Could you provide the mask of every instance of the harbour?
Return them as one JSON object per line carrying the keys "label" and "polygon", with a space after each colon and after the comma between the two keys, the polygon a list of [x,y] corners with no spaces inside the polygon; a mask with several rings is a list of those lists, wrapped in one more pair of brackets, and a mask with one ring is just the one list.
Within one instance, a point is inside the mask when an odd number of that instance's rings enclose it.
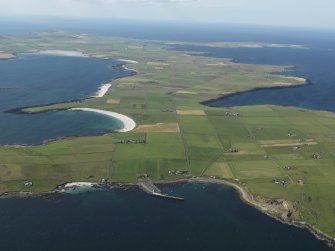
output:
{"label": "harbour", "polygon": [[179,201],[184,201],[185,199],[181,197],[174,196],[166,194],[163,194],[159,188],[149,179],[145,179],[147,180],[142,180],[138,182],[139,187],[145,192],[150,195],[154,197],[158,197],[159,198],[172,200]]}

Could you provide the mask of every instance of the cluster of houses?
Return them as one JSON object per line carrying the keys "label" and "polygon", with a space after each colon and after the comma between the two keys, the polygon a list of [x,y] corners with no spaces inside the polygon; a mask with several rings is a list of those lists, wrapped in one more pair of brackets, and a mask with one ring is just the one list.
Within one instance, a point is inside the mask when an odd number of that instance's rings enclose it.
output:
{"label": "cluster of houses", "polygon": [[151,176],[146,173],[138,175],[138,179],[145,178],[151,178],[149,177]]}
{"label": "cluster of houses", "polygon": [[225,116],[227,116],[232,117],[230,116],[236,117],[241,115],[239,113],[231,112],[227,112],[229,111],[225,112]]}
{"label": "cluster of houses", "polygon": [[291,166],[285,166],[284,169],[287,170],[291,170],[295,167]]}
{"label": "cluster of houses", "polygon": [[274,183],[282,186],[285,187],[289,185],[289,181],[285,180],[273,180]]}
{"label": "cluster of houses", "polygon": [[137,140],[127,139],[123,139],[118,142],[120,144],[146,144],[146,140]]}
{"label": "cluster of houses", "polygon": [[163,110],[163,112],[167,112],[174,113],[177,111],[174,109],[165,109],[167,110]]}
{"label": "cluster of houses", "polygon": [[315,159],[320,159],[321,157],[321,153],[315,153],[311,156]]}
{"label": "cluster of houses", "polygon": [[239,152],[239,149],[237,148],[229,148],[225,149],[225,152],[228,153],[235,153]]}
{"label": "cluster of houses", "polygon": [[169,174],[172,175],[186,175],[190,174],[190,170],[175,170],[171,171],[170,169]]}
{"label": "cluster of houses", "polygon": [[26,181],[24,182],[24,186],[29,187],[33,186],[33,181],[31,180]]}
{"label": "cluster of houses", "polygon": [[102,178],[101,181],[101,183],[106,184],[107,184],[109,179],[107,178]]}

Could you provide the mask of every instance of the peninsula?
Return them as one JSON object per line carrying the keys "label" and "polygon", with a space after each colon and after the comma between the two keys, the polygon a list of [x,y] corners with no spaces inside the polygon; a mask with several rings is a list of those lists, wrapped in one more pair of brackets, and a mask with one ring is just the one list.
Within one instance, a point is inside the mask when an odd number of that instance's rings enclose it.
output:
{"label": "peninsula", "polygon": [[[120,64],[130,64],[136,75],[115,80],[112,85],[102,86],[96,96],[81,101],[50,104],[23,108],[20,112],[30,114],[56,110],[74,109],[84,112],[96,112],[121,119],[125,126],[122,130],[103,135],[63,139],[36,146],[0,146],[0,192],[49,192],[61,184],[75,182],[99,183],[103,180],[112,183],[136,183],[139,177],[148,177],[155,182],[174,182],[183,181],[212,182],[229,184],[240,190],[246,200],[268,214],[289,223],[307,225],[321,238],[327,238],[331,241],[335,236],[335,193],[333,187],[335,183],[334,155],[335,113],[269,105],[234,107],[225,109],[206,106],[207,101],[258,88],[287,87],[308,84],[306,79],[279,74],[292,72],[292,66],[259,65],[235,63],[228,59],[214,58],[201,54],[193,54],[171,50],[174,41],[153,41],[60,32],[41,32],[23,36],[0,37],[0,50],[10,56],[17,52],[56,51],[74,51],[97,58],[122,58]],[[278,45],[259,43],[228,43],[206,43],[205,46],[252,47],[282,47]],[[27,180],[33,180],[33,186],[24,186]],[[303,47],[294,45],[281,45],[299,49]]]}

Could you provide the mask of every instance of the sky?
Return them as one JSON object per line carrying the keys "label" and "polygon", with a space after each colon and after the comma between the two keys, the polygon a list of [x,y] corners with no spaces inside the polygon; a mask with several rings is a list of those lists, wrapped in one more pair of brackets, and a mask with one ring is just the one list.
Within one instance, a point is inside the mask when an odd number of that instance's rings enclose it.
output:
{"label": "sky", "polygon": [[0,0],[0,17],[35,16],[47,16],[67,18],[110,18],[129,19],[151,21],[178,21],[241,24],[251,24],[302,27],[320,28],[329,29],[335,29],[335,0]]}

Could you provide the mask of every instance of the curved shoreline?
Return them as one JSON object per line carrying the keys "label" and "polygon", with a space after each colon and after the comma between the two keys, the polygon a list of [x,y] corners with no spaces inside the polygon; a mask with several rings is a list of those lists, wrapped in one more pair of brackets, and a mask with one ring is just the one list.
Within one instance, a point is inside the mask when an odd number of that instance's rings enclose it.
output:
{"label": "curved shoreline", "polygon": [[[275,215],[272,215],[254,201],[252,199],[246,190],[241,186],[235,183],[227,181],[205,179],[202,182],[200,177],[197,181],[192,179],[187,181],[193,181],[207,183],[212,183],[224,185],[232,187],[240,194],[240,198],[245,202],[250,205],[256,208],[267,215],[280,221],[285,224],[286,224],[309,229],[318,239],[325,240],[329,243],[331,243],[334,249],[334,239],[328,236],[320,231],[305,223],[299,222],[288,222],[276,217]],[[215,99],[205,101],[200,103],[208,106],[212,106],[208,103],[233,96],[243,94],[243,93],[257,91],[261,89],[273,89],[290,88],[294,88],[301,87],[305,85],[311,84],[308,78],[306,84],[301,84],[289,86],[266,87],[257,88],[250,90],[241,92],[237,92]],[[130,118],[122,114],[117,113],[109,111],[102,110],[89,108],[72,108],[69,110],[78,110],[95,112],[109,116],[115,118],[115,115],[120,115],[132,120],[135,124],[134,128],[136,127],[136,123]],[[109,87],[106,92],[101,96],[94,96],[97,97],[103,97],[108,91]],[[186,181],[179,181],[170,183],[175,183],[184,182]],[[124,128],[118,131],[123,132],[127,132],[122,130],[126,129]],[[162,182],[162,184],[168,184],[169,182]],[[126,70],[131,70],[127,68],[122,64]],[[101,86],[98,92],[103,88]],[[116,118],[120,120],[125,124],[120,118]],[[63,103],[62,101],[58,103]]]}
{"label": "curved shoreline", "polygon": [[[130,69],[125,66],[125,64],[137,64],[138,62],[133,60],[121,59],[115,59],[121,63],[113,67],[119,67],[124,70],[131,71],[127,76],[117,77],[110,81],[106,82],[99,87],[97,92],[92,96],[86,98],[80,99],[76,99],[67,101],[59,102],[54,102],[45,105],[51,105],[63,103],[80,102],[92,98],[99,98],[104,97],[112,86],[112,81],[116,80],[120,78],[132,76],[138,73],[136,70]],[[118,113],[99,109],[87,108],[79,108],[72,108],[58,109],[56,110],[63,110],[86,111],[93,112],[105,115],[116,119],[120,121],[125,126],[121,129],[115,131],[119,132],[128,132],[132,130],[136,127],[136,122],[131,118],[125,115]],[[90,56],[79,51],[50,50],[46,50],[42,51],[39,51],[33,54],[49,55],[58,56],[81,57],[90,57]],[[24,107],[20,107],[4,111],[4,113],[25,114],[31,114],[31,113],[23,111],[25,108],[39,107],[44,105],[39,104],[32,106]],[[46,110],[39,112],[35,113],[42,113],[50,111],[55,109],[49,109],[51,110]]]}
{"label": "curved shoreline", "polygon": [[[259,91],[268,90],[275,90],[289,88],[287,89],[299,88],[310,85],[313,83],[307,78],[306,77],[306,82],[301,84],[285,86],[277,86],[263,87],[259,87],[248,90],[242,91],[238,91],[233,93],[227,94],[217,98],[206,100],[200,103],[200,104],[211,107],[226,108],[231,107],[233,106],[219,106],[213,105],[214,102],[223,101],[228,98],[237,96],[242,95],[246,93],[251,93]],[[272,104],[257,104],[259,105],[270,105]],[[253,106],[258,105],[256,104],[251,104],[249,106]],[[246,105],[243,105],[244,106],[248,106],[246,103]],[[235,105],[237,106],[241,106],[241,105]],[[282,106],[286,106],[284,105],[279,105]]]}
{"label": "curved shoreline", "polygon": [[241,200],[247,204],[251,206],[270,217],[274,219],[279,221],[284,224],[306,229],[310,231],[316,238],[322,241],[326,242],[327,245],[335,251],[335,238],[330,236],[318,229],[307,223],[302,221],[291,220],[286,220],[276,215],[270,211],[259,202],[254,199],[254,196],[243,187],[241,185],[231,181],[200,177],[198,178],[193,178],[185,181],[192,182],[210,184],[216,184],[231,187],[238,193]]}
{"label": "curved shoreline", "polygon": [[[200,104],[211,107],[222,108],[226,108],[233,107],[235,106],[218,106],[212,105],[213,103],[230,97],[242,95],[242,94],[255,92],[263,90],[276,90],[286,88],[297,88],[312,84],[312,82],[307,78],[303,78],[305,79],[305,83],[299,84],[295,84],[287,86],[276,86],[262,87],[258,87],[248,90],[242,91],[238,91],[228,94],[220,96],[216,98],[210,99],[200,102]],[[260,63],[243,62],[243,60],[241,60],[234,58],[223,57],[219,57],[212,55],[211,57],[215,58],[219,59],[217,58],[225,59],[233,63],[246,64],[258,64]],[[287,66],[282,66],[286,68],[284,69],[296,71],[297,67],[296,65],[289,65]],[[279,72],[279,75],[282,75],[288,77],[296,77],[286,74],[284,73],[286,72]],[[210,54],[211,53],[205,51],[201,51],[205,56]],[[261,105],[272,105],[270,104],[250,104],[250,106]],[[199,56],[199,54],[194,53],[190,52],[190,55],[195,56]],[[172,47],[173,50],[180,51],[185,51],[183,50],[178,50],[177,47]],[[238,106],[248,106],[248,104],[244,105],[235,105]],[[290,107],[290,105],[279,105],[281,106],[285,106]],[[272,72],[271,74],[276,74],[276,72]],[[188,52],[187,49],[186,52]],[[206,47],[208,46],[203,46]],[[301,107],[296,107],[299,108]],[[324,110],[327,111],[329,110]],[[329,111],[332,112],[334,111]]]}
{"label": "curved shoreline", "polygon": [[108,84],[104,84],[100,86],[98,90],[94,96],[91,96],[97,98],[102,97],[107,93],[112,85],[111,83],[106,83]]}
{"label": "curved shoreline", "polygon": [[134,60],[124,59],[117,59],[115,60],[128,64],[126,63],[134,64],[138,64],[139,62]]}
{"label": "curved shoreline", "polygon": [[[283,224],[309,230],[315,237],[321,241],[324,241],[331,249],[335,250],[335,238],[332,237],[324,233],[318,229],[305,222],[299,221],[293,221],[285,220],[272,213],[259,202],[255,200],[253,195],[248,192],[244,187],[237,183],[231,181],[204,177],[194,177],[192,178],[187,178],[171,181],[153,181],[154,184],[161,185],[171,185],[191,183],[208,184],[214,184],[221,185],[233,188],[237,192],[240,199],[245,203],[271,218],[277,220]],[[125,189],[129,187],[136,187],[140,189],[137,183],[133,183],[111,182],[107,183],[89,182],[80,181],[76,182],[67,182],[59,185],[53,190],[49,192],[41,192],[37,193],[33,192],[9,192],[0,194],[0,199],[13,198],[36,198],[34,197],[51,199],[54,197],[57,199],[62,197],[67,191],[78,188],[105,188],[109,189],[116,188],[121,188]]]}
{"label": "curved shoreline", "polygon": [[122,132],[128,132],[132,130],[136,127],[136,125],[135,121],[131,118],[125,115],[118,113],[110,111],[103,110],[90,108],[71,108],[68,110],[77,111],[84,111],[93,112],[111,117],[117,119],[122,122],[124,126],[122,129],[117,130],[115,131]]}

